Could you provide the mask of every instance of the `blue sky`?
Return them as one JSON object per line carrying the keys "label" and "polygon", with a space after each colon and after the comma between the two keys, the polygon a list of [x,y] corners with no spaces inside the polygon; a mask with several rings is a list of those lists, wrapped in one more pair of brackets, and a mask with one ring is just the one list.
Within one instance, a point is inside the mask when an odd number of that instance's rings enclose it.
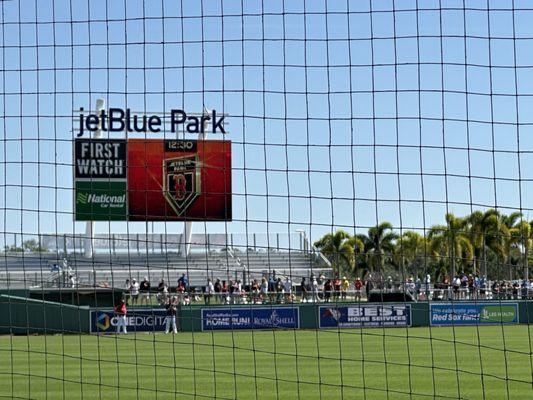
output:
{"label": "blue sky", "polygon": [[[204,104],[228,115],[229,139],[233,141],[234,222],[195,224],[195,232],[288,232],[303,228],[315,239],[339,226],[354,233],[385,219],[397,227],[422,229],[441,222],[446,211],[465,214],[476,208],[498,207],[504,211],[521,210],[532,219],[533,172],[533,5],[526,1],[418,1],[381,1],[327,1],[271,1],[126,1],[24,0],[0,3],[1,21],[0,159],[0,232],[83,233],[86,225],[72,222],[72,109],[93,107],[97,97],[105,98],[109,106],[159,113],[175,107],[198,113]],[[96,223],[96,231],[142,233],[153,229],[145,223]],[[155,232],[181,232],[181,223],[155,223]],[[12,240],[7,233],[0,242]]]}

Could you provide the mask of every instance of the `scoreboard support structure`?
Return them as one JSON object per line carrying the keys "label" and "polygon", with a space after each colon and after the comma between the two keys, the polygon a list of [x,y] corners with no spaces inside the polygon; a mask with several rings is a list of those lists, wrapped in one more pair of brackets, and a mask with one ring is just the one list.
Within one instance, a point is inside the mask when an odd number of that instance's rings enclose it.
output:
{"label": "scoreboard support structure", "polygon": [[[92,258],[94,251],[94,221],[87,221],[86,224],[84,244],[84,257],[88,258]],[[99,115],[101,111],[105,108],[105,99],[96,99],[96,114]],[[97,130],[94,133],[93,138],[98,139],[102,137],[101,123],[100,123]]]}
{"label": "scoreboard support structure", "polygon": [[[191,245],[192,237],[193,221],[186,221],[184,223],[182,239],[183,239],[179,253],[180,257],[187,258],[189,254]],[[204,119],[202,119],[204,126],[202,130],[198,134],[198,140],[204,140],[207,136],[207,125],[209,122],[211,113],[205,106],[203,110],[203,115]]]}

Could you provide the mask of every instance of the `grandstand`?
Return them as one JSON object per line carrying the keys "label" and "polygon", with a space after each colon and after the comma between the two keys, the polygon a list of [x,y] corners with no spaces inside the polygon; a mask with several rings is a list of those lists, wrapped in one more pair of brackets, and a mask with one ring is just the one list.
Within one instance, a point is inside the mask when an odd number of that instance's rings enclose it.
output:
{"label": "grandstand", "polygon": [[[54,264],[63,265],[65,261],[72,270],[76,278],[76,285],[82,287],[96,287],[104,285],[117,288],[123,288],[126,279],[134,278],[140,281],[146,276],[153,282],[163,279],[173,285],[182,274],[187,274],[191,286],[200,287],[205,285],[207,278],[240,279],[246,284],[251,280],[274,274],[284,277],[289,275],[293,280],[320,274],[332,275],[331,263],[320,252],[309,248],[308,242],[299,249],[263,247],[258,238],[265,235],[253,235],[249,243],[256,243],[256,248],[237,245],[227,247],[215,244],[205,247],[206,238],[223,235],[195,235],[192,250],[186,257],[176,251],[179,247],[177,243],[158,235],[144,235],[141,240],[138,235],[120,235],[120,238],[96,236],[95,241],[100,246],[90,259],[74,247],[59,246],[51,249],[47,247],[48,252],[9,252],[4,255],[5,263],[8,267],[0,271],[0,288],[52,287],[60,285],[60,280],[54,268]],[[46,235],[42,242],[46,244],[64,244],[62,236]],[[124,241],[137,250],[133,252],[121,251]],[[274,243],[281,243],[278,234]]]}

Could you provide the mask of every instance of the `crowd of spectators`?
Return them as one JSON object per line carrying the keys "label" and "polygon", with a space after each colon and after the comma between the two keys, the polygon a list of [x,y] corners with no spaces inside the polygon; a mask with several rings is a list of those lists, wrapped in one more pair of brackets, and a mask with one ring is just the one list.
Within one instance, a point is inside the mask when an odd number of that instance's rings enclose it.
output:
{"label": "crowd of spectators", "polygon": [[502,280],[490,281],[483,277],[471,274],[460,274],[451,279],[445,278],[442,282],[432,283],[429,274],[422,278],[410,276],[403,280],[394,279],[389,276],[385,278],[377,278],[369,275],[365,282],[361,278],[349,279],[345,276],[324,277],[324,275],[304,277],[296,283],[288,277],[278,277],[274,274],[262,277],[260,280],[254,279],[246,285],[239,279],[232,280],[208,279],[205,286],[200,289],[191,287],[186,275],[182,274],[172,289],[162,278],[156,288],[152,288],[147,276],[140,284],[134,279],[125,281],[125,299],[132,305],[151,305],[154,300],[161,305],[168,304],[168,299],[175,298],[177,304],[185,305],[203,300],[207,304],[278,304],[298,302],[316,302],[365,301],[373,292],[386,293],[402,293],[417,301],[431,300],[438,301],[500,299],[505,300],[533,299],[533,281],[506,281]]}

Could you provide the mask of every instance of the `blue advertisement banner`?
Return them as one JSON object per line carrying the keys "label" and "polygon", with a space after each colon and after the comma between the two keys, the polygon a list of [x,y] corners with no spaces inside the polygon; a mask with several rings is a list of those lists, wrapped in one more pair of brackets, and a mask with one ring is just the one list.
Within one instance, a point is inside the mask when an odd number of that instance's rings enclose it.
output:
{"label": "blue advertisement banner", "polygon": [[430,304],[430,324],[436,326],[467,325],[507,324],[517,324],[519,321],[518,303],[493,303],[457,303],[435,304]]}
{"label": "blue advertisement banner", "polygon": [[401,327],[410,326],[411,322],[411,309],[410,305],[374,304],[364,304],[366,305],[334,306],[319,306],[319,328],[351,328],[374,327]]}
{"label": "blue advertisement banner", "polygon": [[[162,309],[133,309],[128,311],[126,318],[126,325],[128,333],[141,332],[165,332],[165,326],[166,310]],[[91,333],[111,334],[116,333],[117,327],[117,319],[113,310],[91,310],[90,317],[90,325]],[[175,322],[178,323],[178,318]]]}
{"label": "blue advertisement banner", "polygon": [[298,307],[270,307],[234,308],[218,308],[206,309],[202,309],[202,331],[223,330],[252,329],[295,329],[299,328],[299,311]]}

